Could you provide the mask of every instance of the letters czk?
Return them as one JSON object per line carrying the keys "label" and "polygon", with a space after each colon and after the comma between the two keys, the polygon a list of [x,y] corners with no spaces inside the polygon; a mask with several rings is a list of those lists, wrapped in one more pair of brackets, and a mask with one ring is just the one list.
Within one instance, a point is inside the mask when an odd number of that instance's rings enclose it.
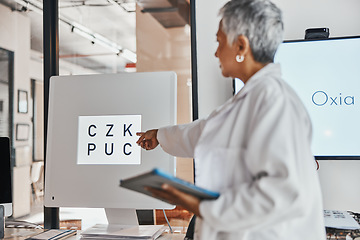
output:
{"label": "letters czk", "polygon": [[78,119],[78,141],[77,164],[141,164],[141,148],[135,143],[138,139],[136,132],[141,132],[141,115],[112,115],[108,116],[80,116]]}

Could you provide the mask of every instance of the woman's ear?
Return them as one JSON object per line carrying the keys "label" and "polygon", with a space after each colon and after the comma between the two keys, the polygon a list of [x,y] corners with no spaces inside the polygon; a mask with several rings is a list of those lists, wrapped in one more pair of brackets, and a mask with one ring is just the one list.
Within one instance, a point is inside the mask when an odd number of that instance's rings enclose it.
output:
{"label": "woman's ear", "polygon": [[236,42],[237,46],[236,46],[238,53],[238,55],[243,56],[244,56],[249,52],[250,48],[250,46],[249,41],[247,37],[243,35],[239,35]]}

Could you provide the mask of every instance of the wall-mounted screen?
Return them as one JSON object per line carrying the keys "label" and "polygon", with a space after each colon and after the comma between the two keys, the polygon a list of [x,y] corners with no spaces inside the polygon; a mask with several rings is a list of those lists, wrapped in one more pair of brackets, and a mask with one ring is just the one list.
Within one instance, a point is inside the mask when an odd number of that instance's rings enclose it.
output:
{"label": "wall-mounted screen", "polygon": [[[360,136],[360,60],[360,36],[356,37],[333,38],[318,40],[307,40],[287,41],[281,44],[275,56],[275,62],[281,64],[282,73],[284,80],[290,84],[302,100],[310,115],[313,126],[313,135],[312,150],[316,159],[360,159],[360,142],[357,137]],[[243,84],[239,79],[234,79],[234,90],[235,94],[240,90]]]}
{"label": "wall-mounted screen", "polygon": [[360,37],[348,37],[344,38],[335,38],[323,40],[299,41],[291,41],[282,43],[279,48],[275,57],[275,62],[280,63],[284,80],[288,82],[294,89],[302,100],[310,115],[313,126],[313,138],[312,149],[313,153],[317,159],[360,159],[360,142],[357,137],[360,136],[360,61]]}

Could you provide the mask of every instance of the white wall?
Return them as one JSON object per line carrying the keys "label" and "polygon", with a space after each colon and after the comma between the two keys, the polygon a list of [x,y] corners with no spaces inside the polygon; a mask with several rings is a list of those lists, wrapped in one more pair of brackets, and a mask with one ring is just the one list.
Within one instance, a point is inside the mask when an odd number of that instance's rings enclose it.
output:
{"label": "white wall", "polygon": [[[205,117],[218,106],[222,104],[232,96],[232,82],[228,79],[224,79],[221,75],[218,62],[214,55],[217,45],[215,36],[218,26],[219,19],[217,16],[220,8],[227,0],[196,0],[196,7],[197,49],[198,66],[199,108],[199,117]],[[273,0],[282,10],[284,15],[285,31],[284,39],[303,39],[306,28],[327,27],[330,29],[330,37],[340,37],[345,36],[360,35],[360,0],[345,0],[341,1],[335,0]],[[358,184],[360,181],[360,161],[320,161],[320,168],[319,172],[320,180],[324,197],[325,208],[330,209],[351,210],[360,212],[360,190]]]}
{"label": "white wall", "polygon": [[285,40],[303,39],[307,28],[329,27],[330,31],[330,37],[339,37],[356,35],[360,35],[360,0],[344,0],[342,1],[334,0],[272,0],[283,12],[285,27]]}

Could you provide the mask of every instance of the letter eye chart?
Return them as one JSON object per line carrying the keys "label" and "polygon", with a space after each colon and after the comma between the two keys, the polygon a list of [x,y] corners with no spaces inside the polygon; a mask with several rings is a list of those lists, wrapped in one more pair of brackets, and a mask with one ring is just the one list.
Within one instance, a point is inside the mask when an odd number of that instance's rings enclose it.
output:
{"label": "letter eye chart", "polygon": [[77,164],[141,164],[141,148],[135,143],[138,139],[136,132],[141,132],[141,115],[111,115],[109,116],[79,116],[78,123],[78,143]]}

